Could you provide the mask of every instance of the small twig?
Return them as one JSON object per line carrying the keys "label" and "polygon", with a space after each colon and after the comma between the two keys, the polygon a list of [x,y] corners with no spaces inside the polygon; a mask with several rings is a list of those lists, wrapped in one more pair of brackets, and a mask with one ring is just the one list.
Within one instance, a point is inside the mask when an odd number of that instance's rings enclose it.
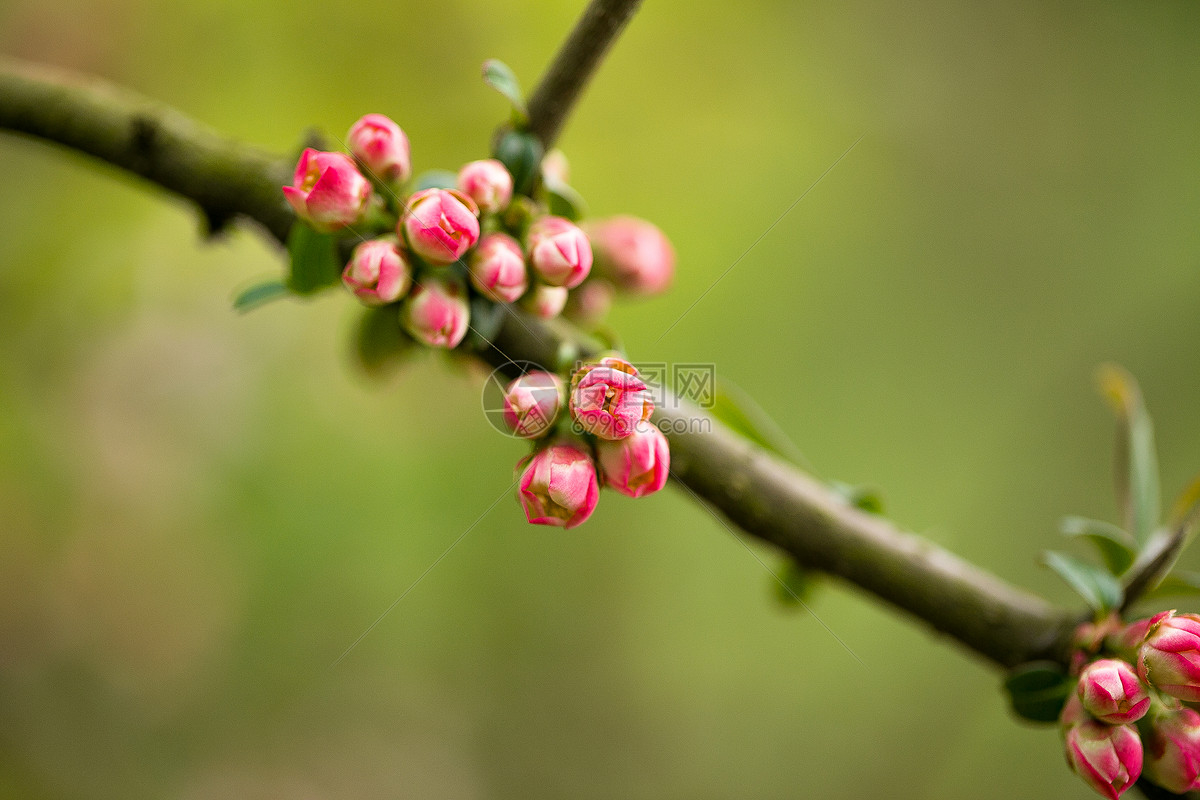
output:
{"label": "small twig", "polygon": [[570,111],[606,53],[638,8],[642,0],[591,0],[569,36],[562,45],[529,100],[530,129],[540,140],[548,151],[555,143]]}

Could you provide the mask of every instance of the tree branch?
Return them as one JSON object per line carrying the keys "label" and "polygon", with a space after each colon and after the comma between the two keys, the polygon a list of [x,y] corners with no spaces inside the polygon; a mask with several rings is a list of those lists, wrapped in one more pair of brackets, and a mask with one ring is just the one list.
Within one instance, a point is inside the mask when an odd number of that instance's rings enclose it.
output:
{"label": "tree branch", "polygon": [[632,17],[642,0],[591,0],[568,37],[562,45],[529,100],[530,129],[541,141],[548,151],[557,139],[571,109],[612,44]]}
{"label": "tree branch", "polygon": [[0,128],[62,144],[149,180],[198,205],[212,234],[221,231],[235,216],[255,220],[282,243],[295,217],[282,198],[280,186],[291,181],[292,164],[224,137],[168,107],[102,81],[0,59]]}
{"label": "tree branch", "polygon": [[[692,496],[705,503],[746,532],[785,551],[808,568],[835,575],[918,618],[1003,667],[1038,658],[1064,659],[1076,618],[962,560],[929,542],[901,531],[885,520],[856,510],[823,485],[728,430],[705,412],[670,395],[656,414],[670,432],[673,478]],[[284,240],[293,218],[278,189],[290,170],[284,161],[222,138],[172,111],[111,87],[0,63],[0,129],[14,130],[72,147],[142,176],[199,205],[210,217],[224,221],[236,215],[258,221],[275,239]],[[546,325],[508,307],[503,326],[482,357],[499,366],[511,358],[551,366],[595,353],[600,346],[566,325]]]}

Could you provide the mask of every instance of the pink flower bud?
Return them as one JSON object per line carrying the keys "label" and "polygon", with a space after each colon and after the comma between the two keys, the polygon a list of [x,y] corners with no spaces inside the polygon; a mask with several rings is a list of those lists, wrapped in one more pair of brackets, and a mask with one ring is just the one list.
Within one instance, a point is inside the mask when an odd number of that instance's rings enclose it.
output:
{"label": "pink flower bud", "polygon": [[1135,783],[1141,772],[1143,759],[1142,746],[1136,730],[1130,725],[1111,726],[1098,722],[1089,721],[1072,727],[1067,731],[1065,739],[1066,758],[1070,767],[1094,789],[1109,800],[1116,800],[1131,786]]}
{"label": "pink flower bud", "polygon": [[662,490],[668,478],[670,461],[669,448],[666,438],[658,428],[648,422],[639,422],[629,437],[616,441],[601,440],[597,443],[596,452],[606,485],[629,497],[637,498]]}
{"label": "pink flower bud", "polygon": [[361,175],[350,158],[340,153],[318,151],[309,147],[301,155],[294,174],[293,185],[281,187],[286,199],[298,216],[316,230],[323,232],[332,232],[354,223],[362,216],[372,191],[370,182]]}
{"label": "pink flower bud", "polygon": [[654,407],[650,391],[632,366],[619,359],[604,359],[601,363],[583,366],[572,377],[569,404],[572,415],[583,429],[605,440],[620,440],[632,435],[638,423],[649,419]]}
{"label": "pink flower bud", "polygon": [[469,323],[469,307],[465,283],[458,279],[425,273],[413,288],[402,307],[400,317],[402,327],[414,338],[430,346],[450,349],[456,347],[466,335]]}
{"label": "pink flower bud", "polygon": [[1091,663],[1081,673],[1078,686],[1078,695],[1084,707],[1091,715],[1104,722],[1114,725],[1131,723],[1141,718],[1149,708],[1150,697],[1131,665],[1124,661],[1116,659],[1102,659]]}
{"label": "pink flower bud", "polygon": [[527,290],[528,282],[524,256],[517,241],[505,233],[490,233],[483,236],[478,246],[468,257],[468,262],[471,284],[482,294],[495,301],[509,303],[515,302]]}
{"label": "pink flower bud", "polygon": [[619,216],[589,223],[584,227],[594,250],[596,271],[610,279],[622,290],[645,295],[661,293],[668,288],[673,278],[675,263],[675,253],[667,237],[652,223],[630,216]]}
{"label": "pink flower bud", "polygon": [[1120,657],[1131,662],[1136,662],[1138,657],[1138,651],[1149,630],[1151,619],[1147,618],[1118,627],[1106,636],[1103,643],[1109,650],[1115,653]]}
{"label": "pink flower bud", "polygon": [[519,486],[519,498],[530,523],[559,526],[569,529],[581,524],[593,513],[598,500],[599,490],[595,468],[590,455],[578,444],[567,442],[551,445],[521,463],[525,465]]}
{"label": "pink flower bud", "polygon": [[537,275],[550,285],[572,288],[582,283],[590,271],[593,259],[591,247],[586,235],[573,223],[563,217],[547,216],[534,222],[528,231],[527,240],[530,264]]}
{"label": "pink flower bud", "polygon": [[1200,701],[1200,616],[1193,614],[1176,615],[1171,611],[1162,613],[1152,618],[1146,637],[1138,652],[1138,673],[1142,680],[1162,692],[1186,701]]}
{"label": "pink flower bud", "polygon": [[555,184],[567,184],[569,177],[569,163],[564,153],[556,148],[545,154],[541,164],[541,169],[544,182]]}
{"label": "pink flower bud", "polygon": [[565,389],[561,379],[552,373],[535,371],[514,379],[508,386],[505,393],[503,415],[505,422],[515,435],[525,438],[538,438],[549,432],[565,402]]}
{"label": "pink flower bud", "polygon": [[567,301],[569,292],[566,287],[549,286],[541,283],[535,285],[531,291],[522,298],[521,305],[540,319],[552,319],[561,313]]}
{"label": "pink flower bud", "polygon": [[401,227],[411,250],[432,265],[441,265],[453,263],[475,245],[479,238],[478,208],[473,200],[457,191],[433,188],[415,193],[408,200],[407,209],[401,222]]}
{"label": "pink flower bud", "polygon": [[611,283],[601,279],[590,279],[571,291],[563,315],[577,324],[587,326],[594,325],[604,318],[611,307],[615,291]]}
{"label": "pink flower bud", "polygon": [[464,194],[472,198],[483,212],[502,212],[510,203],[514,189],[512,177],[500,160],[487,159],[467,163],[458,172],[458,188]]}
{"label": "pink flower bud", "polygon": [[1156,784],[1177,794],[1182,794],[1194,789],[1200,789],[1200,714],[1189,708],[1166,709],[1153,715],[1145,747],[1145,774]]}
{"label": "pink flower bud", "polygon": [[350,129],[347,135],[348,148],[360,162],[377,180],[388,183],[403,183],[411,176],[411,167],[409,141],[403,130],[392,120],[385,115],[372,113],[361,117]]}
{"label": "pink flower bud", "polygon": [[356,246],[342,276],[343,282],[360,300],[369,305],[381,305],[399,300],[411,285],[411,269],[405,256],[394,241],[386,239],[376,239],[360,243]]}

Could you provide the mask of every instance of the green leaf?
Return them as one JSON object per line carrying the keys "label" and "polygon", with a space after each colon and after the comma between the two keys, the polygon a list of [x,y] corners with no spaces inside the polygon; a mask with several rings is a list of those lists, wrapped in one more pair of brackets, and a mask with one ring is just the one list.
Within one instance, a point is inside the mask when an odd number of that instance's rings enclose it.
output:
{"label": "green leaf", "polygon": [[399,321],[399,307],[396,303],[384,306],[365,308],[353,337],[353,360],[368,377],[380,379],[396,371],[402,363],[405,355],[413,350],[415,343],[401,327]]}
{"label": "green leaf", "polygon": [[853,485],[835,481],[830,483],[830,488],[844,499],[849,504],[865,512],[878,515],[884,514],[882,496],[874,488]]}
{"label": "green leaf", "polygon": [[1158,525],[1161,509],[1160,487],[1152,421],[1146,409],[1136,380],[1122,368],[1113,364],[1105,364],[1098,371],[1098,382],[1102,393],[1108,400],[1118,420],[1117,448],[1115,463],[1115,476],[1118,499],[1128,530],[1138,542],[1145,543]]}
{"label": "green leaf", "polygon": [[1174,566],[1195,535],[1200,516],[1200,477],[1193,480],[1176,501],[1169,519],[1168,527],[1159,530],[1144,547],[1129,572],[1125,592],[1129,604],[1155,590]]}
{"label": "green leaf", "polygon": [[587,206],[582,196],[567,184],[555,181],[547,181],[544,185],[547,205],[550,213],[573,221],[577,221],[587,216]]}
{"label": "green leaf", "polygon": [[1100,614],[1119,608],[1123,598],[1123,590],[1115,578],[1102,568],[1055,551],[1048,551],[1043,554],[1043,562],[1057,574],[1083,598],[1093,610]]}
{"label": "green leaf", "polygon": [[544,147],[538,138],[526,132],[508,129],[502,132],[494,142],[493,157],[502,162],[513,178],[515,191],[519,194],[529,194],[540,171],[541,160],[544,154]]}
{"label": "green leaf", "polygon": [[1011,708],[1018,716],[1034,722],[1049,723],[1057,721],[1068,697],[1077,683],[1058,664],[1048,661],[1038,661],[1019,666],[1011,671],[1003,684],[1009,698]]}
{"label": "green leaf", "polygon": [[816,582],[816,574],[800,565],[793,560],[787,559],[772,577],[771,581],[777,600],[784,606],[790,608],[802,607],[805,602],[810,598]]}
{"label": "green leaf", "polygon": [[457,189],[457,174],[448,170],[437,169],[427,171],[418,176],[414,185],[414,191],[420,191],[433,188],[448,189]]}
{"label": "green leaf", "polygon": [[286,245],[291,258],[291,267],[287,282],[288,289],[296,294],[307,295],[339,283],[343,265],[337,254],[337,243],[334,235],[319,233],[300,221],[292,225]]}
{"label": "green leaf", "polygon": [[1069,537],[1086,539],[1095,546],[1111,574],[1118,576],[1124,573],[1135,560],[1138,548],[1137,543],[1128,532],[1110,523],[1076,516],[1068,516],[1061,521],[1061,532]]}
{"label": "green leaf", "polygon": [[483,80],[490,87],[508,99],[512,106],[516,122],[523,125],[528,119],[528,112],[524,96],[514,72],[504,63],[496,59],[490,59],[484,62],[482,69]]}
{"label": "green leaf", "polygon": [[240,313],[246,313],[272,301],[289,295],[289,288],[280,279],[271,279],[251,286],[239,293],[233,301],[233,308]]}
{"label": "green leaf", "polygon": [[474,295],[470,301],[470,327],[466,338],[468,347],[478,350],[482,350],[490,345],[502,328],[506,315],[506,309],[503,304],[491,301],[479,295]]}
{"label": "green leaf", "polygon": [[1200,596],[1200,573],[1185,571],[1176,571],[1169,574],[1161,581],[1157,587],[1144,593],[1141,599],[1154,600],[1176,597],[1189,596]]}
{"label": "green leaf", "polygon": [[727,380],[718,379],[708,411],[733,431],[786,460],[805,467],[811,470],[811,465],[783,430],[749,395]]}

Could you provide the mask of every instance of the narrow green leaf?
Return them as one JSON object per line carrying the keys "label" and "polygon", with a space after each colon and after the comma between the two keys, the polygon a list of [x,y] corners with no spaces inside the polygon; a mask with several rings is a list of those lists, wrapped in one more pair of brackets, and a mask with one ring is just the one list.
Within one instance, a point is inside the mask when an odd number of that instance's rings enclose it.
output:
{"label": "narrow green leaf", "polygon": [[1142,549],[1134,564],[1130,569],[1125,591],[1128,605],[1154,591],[1172,569],[1195,535],[1200,519],[1200,477],[1193,480],[1176,501],[1169,519],[1168,527],[1160,529]]}
{"label": "narrow green leaf", "polygon": [[[799,449],[776,422],[747,394],[731,382],[722,379],[717,381],[708,409],[711,414],[735,432],[782,458],[811,470],[811,466]],[[703,398],[691,398],[703,404]]]}
{"label": "narrow green leaf", "polygon": [[240,313],[246,313],[272,301],[289,295],[289,291],[286,285],[279,279],[271,279],[251,286],[239,293],[233,301],[233,309]]}
{"label": "narrow green leaf", "polygon": [[1118,576],[1124,573],[1135,560],[1138,548],[1137,543],[1128,532],[1111,523],[1075,516],[1063,518],[1060,532],[1069,537],[1086,539],[1095,546],[1111,574]]}
{"label": "narrow green leaf", "polygon": [[418,176],[414,184],[415,188],[414,191],[419,191],[433,188],[448,189],[457,189],[457,174],[448,170],[435,169],[427,171]]}
{"label": "narrow green leaf", "polygon": [[551,214],[563,217],[573,221],[577,221],[587,216],[587,206],[582,196],[567,184],[555,181],[547,181],[544,185],[547,205]]}
{"label": "narrow green leaf", "polygon": [[1115,464],[1115,477],[1118,499],[1128,530],[1138,542],[1145,543],[1158,524],[1161,511],[1160,487],[1152,421],[1146,409],[1136,380],[1125,369],[1113,364],[1105,364],[1098,371],[1098,381],[1101,391],[1112,407],[1118,422],[1118,431]]}
{"label": "narrow green leaf", "polygon": [[528,118],[528,112],[524,96],[514,72],[504,63],[496,59],[490,59],[484,62],[482,69],[483,80],[486,84],[509,100],[515,113],[517,121],[523,124]]}
{"label": "narrow green leaf", "polygon": [[1046,723],[1056,722],[1068,697],[1074,688],[1075,682],[1058,664],[1048,661],[1038,661],[1019,666],[1010,672],[1004,683],[1004,687],[1009,697],[1010,705],[1014,713],[1030,721]]}
{"label": "narrow green leaf", "polygon": [[1185,571],[1176,571],[1170,573],[1161,581],[1157,587],[1144,593],[1141,599],[1154,600],[1176,597],[1191,596],[1200,596],[1200,573]]}
{"label": "narrow green leaf", "polygon": [[884,514],[882,498],[878,491],[869,487],[857,486],[836,481],[830,483],[830,488],[846,500],[848,504],[868,513],[879,515]]}
{"label": "narrow green leaf", "polygon": [[1057,574],[1083,598],[1093,610],[1100,614],[1119,608],[1123,598],[1123,589],[1115,578],[1104,569],[1059,552],[1048,551],[1043,554],[1043,562]]}
{"label": "narrow green leaf", "polygon": [[343,266],[338,256],[336,238],[331,234],[319,233],[301,222],[295,222],[289,233],[287,245],[291,260],[291,267],[287,282],[288,290],[298,294],[305,295],[338,284]]}
{"label": "narrow green leaf", "polygon": [[402,364],[405,356],[415,347],[415,343],[401,327],[399,321],[399,307],[395,304],[364,309],[353,338],[353,360],[368,377],[380,379],[395,372]]}

